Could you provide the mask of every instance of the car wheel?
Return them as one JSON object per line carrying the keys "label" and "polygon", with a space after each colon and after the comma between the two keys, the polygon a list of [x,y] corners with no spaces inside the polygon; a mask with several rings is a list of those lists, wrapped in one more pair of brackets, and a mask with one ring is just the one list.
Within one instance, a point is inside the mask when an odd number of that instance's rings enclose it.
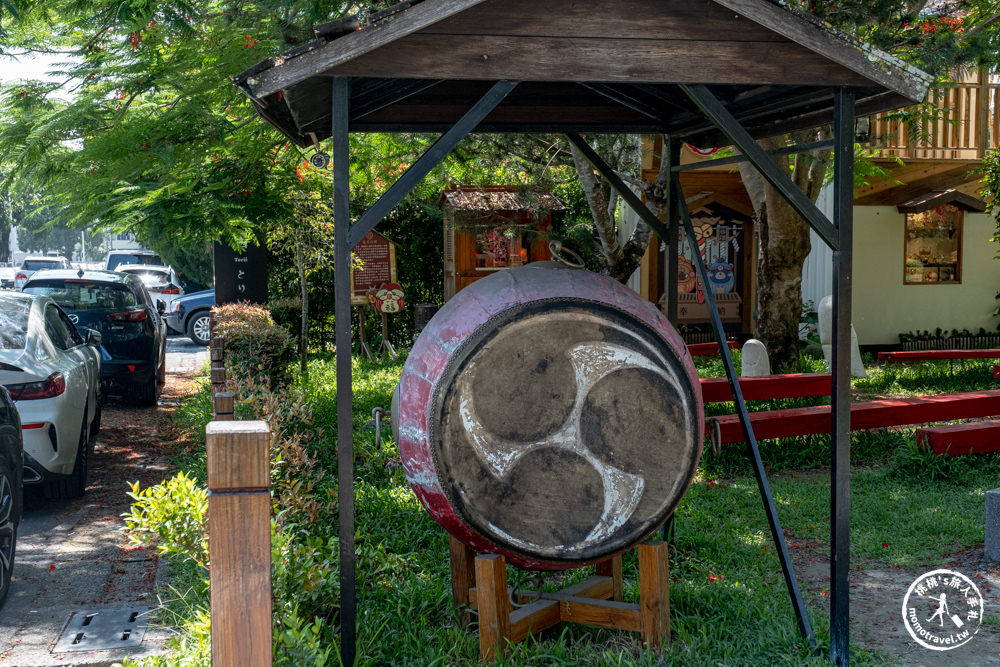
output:
{"label": "car wheel", "polygon": [[190,339],[196,344],[204,346],[209,345],[211,336],[210,323],[211,325],[211,317],[209,311],[202,311],[194,314],[189,320],[187,327],[187,333]]}
{"label": "car wheel", "polygon": [[102,408],[101,401],[98,399],[94,417],[89,430],[89,440],[94,442],[100,430],[102,415]]}
{"label": "car wheel", "polygon": [[155,375],[149,382],[142,384],[132,385],[131,395],[135,404],[141,406],[155,406],[160,392],[160,386]]}
{"label": "car wheel", "polygon": [[19,491],[17,482],[13,473],[6,464],[0,464],[0,603],[6,598],[10,587],[15,556],[17,531],[20,518],[20,506],[15,496]]}
{"label": "car wheel", "polygon": [[164,344],[164,348],[161,353],[161,358],[159,366],[158,365],[156,380],[157,384],[161,386],[165,385],[166,379],[166,357],[165,342]]}
{"label": "car wheel", "polygon": [[86,410],[85,410],[73,471],[69,477],[51,480],[45,484],[44,490],[46,498],[55,499],[67,499],[81,496],[85,493],[88,472],[89,458],[89,431],[86,421]]}

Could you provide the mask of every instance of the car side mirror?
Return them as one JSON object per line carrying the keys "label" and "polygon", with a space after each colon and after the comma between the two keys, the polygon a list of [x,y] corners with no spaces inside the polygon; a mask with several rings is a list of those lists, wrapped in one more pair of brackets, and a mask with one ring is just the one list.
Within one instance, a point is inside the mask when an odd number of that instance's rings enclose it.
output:
{"label": "car side mirror", "polygon": [[156,306],[157,312],[161,315],[165,314],[166,308],[166,303],[160,299],[156,299]]}
{"label": "car side mirror", "polygon": [[86,344],[93,347],[99,347],[102,343],[102,336],[101,332],[93,329],[86,329]]}

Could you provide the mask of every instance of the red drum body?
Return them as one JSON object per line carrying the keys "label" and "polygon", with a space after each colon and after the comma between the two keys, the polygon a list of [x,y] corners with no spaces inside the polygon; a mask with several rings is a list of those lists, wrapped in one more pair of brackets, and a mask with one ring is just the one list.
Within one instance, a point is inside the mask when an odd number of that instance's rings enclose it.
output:
{"label": "red drum body", "polygon": [[562,569],[601,560],[632,547],[656,529],[677,506],[694,475],[701,453],[703,423],[700,385],[686,346],[664,316],[648,301],[611,278],[546,262],[500,271],[463,289],[432,318],[410,352],[399,383],[399,407],[393,411],[400,454],[410,485],[426,509],[439,524],[478,553],[502,553],[512,564],[531,569]]}

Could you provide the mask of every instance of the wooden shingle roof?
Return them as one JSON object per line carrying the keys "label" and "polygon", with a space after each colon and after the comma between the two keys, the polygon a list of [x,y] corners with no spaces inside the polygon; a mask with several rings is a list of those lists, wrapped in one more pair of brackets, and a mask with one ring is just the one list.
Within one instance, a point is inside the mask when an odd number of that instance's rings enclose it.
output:
{"label": "wooden shingle roof", "polygon": [[921,102],[931,81],[924,73],[775,0],[481,0],[411,0],[364,22],[348,20],[317,27],[317,39],[281,57],[264,60],[234,79],[264,118],[301,146],[330,136],[331,77],[351,78],[350,123],[351,131],[440,131],[451,126],[498,79],[522,82],[481,124],[478,131],[515,132],[665,132],[695,145],[712,145],[721,138],[677,84],[706,84],[752,135],[763,136],[819,125],[831,119],[834,89],[845,86],[856,90],[858,115]]}

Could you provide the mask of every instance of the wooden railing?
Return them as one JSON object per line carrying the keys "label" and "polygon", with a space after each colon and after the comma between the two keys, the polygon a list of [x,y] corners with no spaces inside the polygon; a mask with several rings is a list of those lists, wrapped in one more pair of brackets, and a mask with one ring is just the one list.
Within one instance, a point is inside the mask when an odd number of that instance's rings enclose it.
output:
{"label": "wooden railing", "polygon": [[988,150],[995,148],[1000,144],[1000,84],[990,82],[990,73],[963,73],[956,78],[959,82],[933,89],[927,98],[932,110],[932,118],[914,123],[906,123],[893,112],[870,116],[871,147],[880,149],[881,156],[908,159],[957,160],[980,160]]}

